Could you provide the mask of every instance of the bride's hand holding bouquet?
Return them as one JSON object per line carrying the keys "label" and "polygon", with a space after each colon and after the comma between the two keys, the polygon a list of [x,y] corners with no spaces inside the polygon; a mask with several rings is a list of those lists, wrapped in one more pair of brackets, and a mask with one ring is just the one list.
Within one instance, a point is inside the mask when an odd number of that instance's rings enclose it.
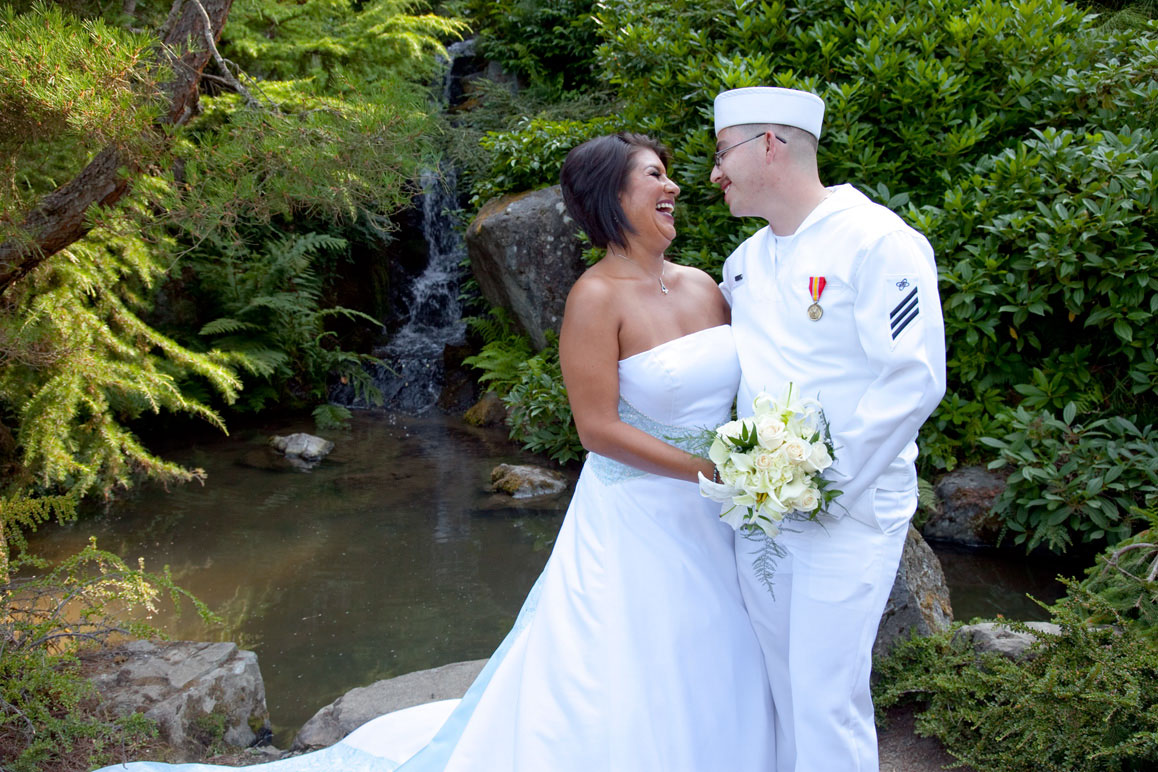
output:
{"label": "bride's hand holding bouquet", "polygon": [[716,467],[716,479],[710,480],[700,474],[700,490],[703,495],[722,504],[721,518],[735,529],[759,530],[771,537],[778,535],[785,520],[815,521],[841,491],[831,488],[831,482],[820,475],[833,463],[833,448],[822,408],[817,401],[796,396],[791,382],[779,400],[762,391],[753,400],[753,416],[725,423],[710,433],[711,443],[708,456]]}

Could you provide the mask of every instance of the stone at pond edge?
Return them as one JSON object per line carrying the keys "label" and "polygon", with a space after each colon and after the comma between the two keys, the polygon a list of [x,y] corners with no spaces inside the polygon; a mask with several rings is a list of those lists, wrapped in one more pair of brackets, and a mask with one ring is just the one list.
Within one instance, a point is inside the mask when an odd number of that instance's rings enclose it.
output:
{"label": "stone at pond edge", "polygon": [[1060,626],[1047,622],[1026,622],[1026,626],[1038,634],[1013,630],[1006,624],[991,622],[985,622],[961,627],[953,636],[954,642],[969,642],[978,653],[998,653],[1012,660],[1021,660],[1031,656],[1030,648],[1041,635],[1057,635],[1061,633]]}
{"label": "stone at pond edge", "polygon": [[897,575],[882,617],[873,649],[874,657],[885,656],[896,641],[907,639],[913,631],[918,635],[925,636],[948,629],[953,620],[949,592],[939,560],[915,528],[910,526]]}
{"label": "stone at pond edge", "polygon": [[545,189],[493,199],[484,205],[465,233],[465,241],[473,273],[485,298],[492,304],[509,310],[537,350],[546,346],[546,330],[559,331],[567,295],[574,282],[586,268],[575,222],[566,214],[560,186],[556,185]]}
{"label": "stone at pond edge", "polygon": [[303,468],[309,468],[318,463],[334,449],[334,443],[319,437],[305,433],[294,433],[286,436],[274,435],[269,438],[269,446],[285,455],[286,459],[292,463],[298,461]]}
{"label": "stone at pond edge", "polygon": [[456,663],[380,681],[365,687],[355,688],[316,713],[297,733],[292,746],[293,751],[311,750],[332,745],[369,720],[393,711],[434,701],[461,697],[486,663],[486,659]]}
{"label": "stone at pond edge", "polygon": [[516,465],[500,464],[493,469],[491,475],[491,486],[494,491],[508,494],[516,499],[554,495],[566,490],[568,483],[567,479],[562,473],[531,465]]}
{"label": "stone at pond edge", "polygon": [[[161,737],[175,749],[182,759],[200,759],[218,741],[243,748],[271,736],[270,724],[263,682],[255,652],[241,650],[233,643],[131,641],[121,646],[85,652],[82,657],[86,673],[102,697],[102,704],[118,716],[138,712],[158,723]],[[214,736],[213,727],[220,727],[223,720],[224,732],[221,737]]]}
{"label": "stone at pond edge", "polygon": [[471,407],[466,411],[463,417],[467,423],[476,426],[499,426],[505,423],[507,413],[506,408],[501,399],[493,392],[488,391]]}
{"label": "stone at pond edge", "polygon": [[940,511],[933,514],[923,527],[922,532],[927,539],[945,541],[972,547],[995,546],[1001,527],[997,519],[990,514],[993,504],[1005,487],[1005,478],[982,467],[963,467],[943,476],[934,489],[941,504]]}

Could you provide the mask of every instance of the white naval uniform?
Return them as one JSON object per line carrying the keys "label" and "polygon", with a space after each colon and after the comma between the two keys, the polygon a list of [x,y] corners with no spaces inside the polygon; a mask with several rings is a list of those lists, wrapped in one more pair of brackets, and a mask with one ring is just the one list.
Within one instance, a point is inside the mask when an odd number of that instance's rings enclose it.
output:
{"label": "white naval uniform", "polygon": [[[737,409],[742,417],[752,414],[752,397],[762,389],[777,397],[790,380],[800,396],[819,399],[826,413],[835,446],[835,463],[826,475],[841,492],[824,527],[795,524],[777,538],[788,554],[776,561],[773,595],[752,571],[760,542],[737,535],[737,559],[745,599],[765,653],[776,711],[777,772],[878,772],[877,747],[869,685],[872,643],[898,567],[910,519],[916,507],[915,440],[920,426],[938,404],[945,391],[945,343],[935,264],[930,243],[895,214],[848,185],[840,185],[812,211],[793,235],[779,237],[767,226],[745,241],[726,261],[721,288],[732,307],[732,324],[742,370]],[[824,314],[815,321],[809,319],[810,277],[824,277],[826,283],[818,302]]]}

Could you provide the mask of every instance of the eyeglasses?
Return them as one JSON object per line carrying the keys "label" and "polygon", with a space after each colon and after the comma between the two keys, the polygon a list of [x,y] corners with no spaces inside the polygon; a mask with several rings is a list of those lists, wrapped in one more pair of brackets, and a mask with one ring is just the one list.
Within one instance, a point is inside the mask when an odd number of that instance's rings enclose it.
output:
{"label": "eyeglasses", "polygon": [[[736,147],[763,137],[764,133],[760,134],[717,151],[713,155],[714,163],[715,167],[720,165],[725,154]],[[774,134],[773,136],[782,143],[787,144],[787,141],[778,135]]]}

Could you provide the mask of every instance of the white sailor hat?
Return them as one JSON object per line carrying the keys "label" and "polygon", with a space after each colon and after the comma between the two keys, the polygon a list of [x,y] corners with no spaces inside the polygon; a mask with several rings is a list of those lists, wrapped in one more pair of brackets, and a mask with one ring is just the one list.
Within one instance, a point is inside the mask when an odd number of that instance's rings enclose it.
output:
{"label": "white sailor hat", "polygon": [[717,134],[723,129],[731,126],[749,124],[779,124],[797,127],[811,133],[819,140],[825,107],[824,101],[819,97],[806,91],[774,87],[748,87],[721,92],[714,100],[715,130]]}

